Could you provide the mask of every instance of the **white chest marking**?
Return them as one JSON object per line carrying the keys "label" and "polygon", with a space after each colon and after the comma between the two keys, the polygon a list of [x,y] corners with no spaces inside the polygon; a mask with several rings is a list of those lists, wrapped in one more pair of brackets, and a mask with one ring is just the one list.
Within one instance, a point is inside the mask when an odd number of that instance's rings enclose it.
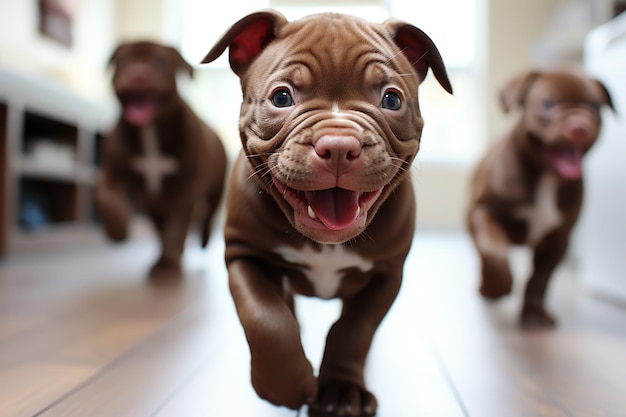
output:
{"label": "white chest marking", "polygon": [[287,246],[276,248],[276,252],[287,262],[296,263],[304,266],[303,272],[314,287],[315,294],[321,298],[329,299],[336,295],[342,280],[344,270],[348,268],[357,268],[363,272],[371,270],[373,266],[373,262],[364,259],[354,253],[349,251],[342,245],[322,245],[320,250],[315,250],[311,245],[306,245],[299,249]]}
{"label": "white chest marking", "polygon": [[141,129],[141,144],[143,155],[137,157],[132,160],[131,165],[132,169],[140,173],[144,178],[148,192],[153,195],[160,195],[162,186],[162,179],[167,175],[176,172],[178,168],[178,162],[173,158],[164,156],[160,151],[155,127],[151,125]]}
{"label": "white chest marking", "polygon": [[553,230],[561,224],[563,220],[562,215],[557,206],[558,182],[558,178],[553,174],[544,174],[540,179],[535,193],[534,204],[521,207],[515,211],[515,217],[528,221],[528,230],[527,241],[531,244],[536,244],[549,232]]}

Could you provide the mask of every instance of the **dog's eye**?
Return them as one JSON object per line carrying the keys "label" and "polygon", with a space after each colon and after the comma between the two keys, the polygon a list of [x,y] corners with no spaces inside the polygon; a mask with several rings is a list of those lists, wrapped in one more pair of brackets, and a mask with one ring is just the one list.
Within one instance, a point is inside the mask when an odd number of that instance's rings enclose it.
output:
{"label": "dog's eye", "polygon": [[289,91],[285,89],[281,89],[276,91],[273,95],[271,99],[274,106],[282,108],[283,107],[289,107],[294,105],[293,99]]}
{"label": "dog's eye", "polygon": [[550,110],[554,108],[556,106],[556,102],[550,99],[548,99],[543,102],[543,105],[546,110]]}
{"label": "dog's eye", "polygon": [[163,72],[167,71],[168,67],[168,62],[167,58],[159,56],[158,57],[154,57],[153,62],[155,66],[159,71]]}
{"label": "dog's eye", "polygon": [[599,102],[595,101],[590,103],[590,107],[593,108],[591,109],[597,113],[600,113],[601,109],[601,105]]}
{"label": "dog's eye", "polygon": [[386,91],[383,96],[381,106],[386,109],[393,110],[399,110],[402,105],[402,101],[400,97],[397,92],[391,91]]}

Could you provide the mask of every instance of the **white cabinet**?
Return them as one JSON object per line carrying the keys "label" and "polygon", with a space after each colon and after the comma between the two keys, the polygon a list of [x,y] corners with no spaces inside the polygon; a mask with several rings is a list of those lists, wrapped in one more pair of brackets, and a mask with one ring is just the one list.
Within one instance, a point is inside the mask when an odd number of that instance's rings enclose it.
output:
{"label": "white cabinet", "polygon": [[613,20],[593,30],[587,37],[585,47],[585,66],[588,71],[602,81],[610,92],[616,109],[616,114],[605,114],[603,127],[600,138],[588,156],[585,163],[585,199],[577,236],[576,248],[579,256],[582,276],[585,283],[592,291],[622,301],[626,301],[626,11]]}

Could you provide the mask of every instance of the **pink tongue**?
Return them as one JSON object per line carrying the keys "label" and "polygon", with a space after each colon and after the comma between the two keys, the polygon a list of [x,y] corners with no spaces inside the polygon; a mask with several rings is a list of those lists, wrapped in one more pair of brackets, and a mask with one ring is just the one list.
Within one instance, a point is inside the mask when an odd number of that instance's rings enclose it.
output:
{"label": "pink tongue", "polygon": [[139,126],[143,126],[152,122],[156,111],[156,103],[152,100],[147,99],[143,100],[136,100],[128,101],[124,107],[124,118],[130,123]]}
{"label": "pink tongue", "polygon": [[330,189],[306,192],[308,203],[313,210],[318,219],[330,230],[341,230],[346,228],[352,224],[356,218],[359,207],[358,203],[359,197],[359,193],[355,191],[345,190],[337,187]]}
{"label": "pink tongue", "polygon": [[547,150],[547,155],[554,167],[561,176],[567,179],[579,179],[582,175],[582,151],[575,146],[569,146],[560,148]]}

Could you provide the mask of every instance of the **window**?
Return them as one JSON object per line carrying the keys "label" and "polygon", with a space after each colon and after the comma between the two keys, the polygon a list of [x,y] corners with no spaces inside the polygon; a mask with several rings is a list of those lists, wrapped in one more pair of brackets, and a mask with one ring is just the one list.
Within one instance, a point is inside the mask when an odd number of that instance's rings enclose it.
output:
{"label": "window", "polygon": [[479,121],[483,116],[479,113],[484,104],[477,101],[482,96],[477,48],[478,7],[481,0],[443,0],[435,2],[424,0],[391,0],[391,14],[417,26],[429,35],[438,47],[446,65],[454,90],[454,95],[450,96],[441,89],[430,73],[420,88],[420,103],[425,123],[420,154],[418,160],[423,162],[472,164],[481,153],[484,140],[479,140]]}
{"label": "window", "polygon": [[[217,39],[235,22],[246,15],[264,8],[269,8],[269,0],[240,0],[230,1],[222,7],[216,7],[215,1],[199,0],[173,0],[178,5],[182,4],[181,53],[191,62],[200,62]],[[223,67],[228,67],[227,59],[223,56],[218,63]]]}

